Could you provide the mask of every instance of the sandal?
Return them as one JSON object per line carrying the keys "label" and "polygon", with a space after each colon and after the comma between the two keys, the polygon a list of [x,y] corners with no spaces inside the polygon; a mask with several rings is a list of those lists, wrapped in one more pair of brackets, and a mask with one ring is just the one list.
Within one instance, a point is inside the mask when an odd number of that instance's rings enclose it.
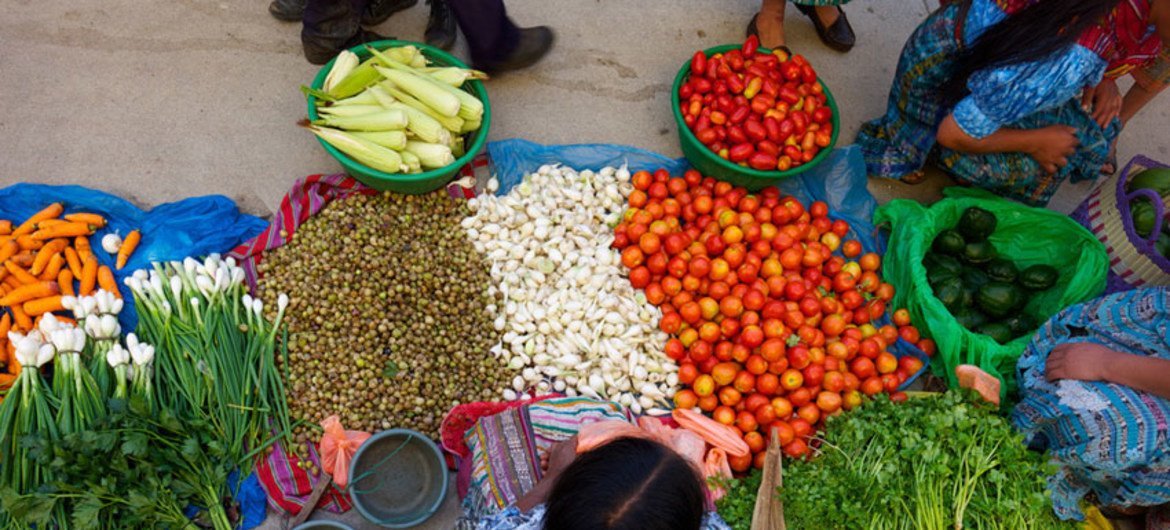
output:
{"label": "sandal", "polygon": [[799,11],[810,18],[818,35],[824,44],[830,48],[842,52],[848,52],[855,44],[855,34],[842,8],[838,7],[840,17],[830,26],[826,27],[820,19],[814,6],[795,4]]}
{"label": "sandal", "polygon": [[[759,38],[757,23],[758,14],[752,17],[745,31],[745,37],[755,36]],[[791,51],[786,45],[782,45],[772,50],[778,49],[783,51],[790,56],[793,55]]]}

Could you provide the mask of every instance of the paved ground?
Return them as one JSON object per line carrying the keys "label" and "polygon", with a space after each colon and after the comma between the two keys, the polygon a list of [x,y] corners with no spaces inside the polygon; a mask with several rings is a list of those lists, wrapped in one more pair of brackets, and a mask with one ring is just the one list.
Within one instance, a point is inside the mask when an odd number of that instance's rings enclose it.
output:
{"label": "paved ground", "polygon": [[[278,22],[267,15],[265,1],[187,0],[0,0],[0,186],[15,182],[76,183],[108,190],[147,206],[195,195],[219,192],[236,200],[249,212],[267,216],[294,179],[312,173],[340,169],[295,122],[305,114],[299,87],[317,71],[300,54],[298,25]],[[494,111],[492,139],[520,137],[547,143],[607,142],[629,144],[678,157],[677,135],[669,107],[669,87],[679,64],[696,49],[743,39],[743,27],[758,4],[752,1],[684,0],[654,2],[643,0],[508,0],[514,18],[523,25],[550,24],[558,30],[558,46],[545,62],[527,71],[503,76],[489,83]],[[808,21],[790,9],[789,44],[810,58],[843,104],[843,140],[853,137],[860,121],[880,115],[902,41],[938,0],[860,0],[847,7],[861,45],[845,56],[821,47]],[[1132,123],[1121,140],[1121,160],[1138,152],[1170,160],[1170,143],[1164,135],[1170,104],[1164,98]],[[919,186],[873,181],[869,187],[882,202],[894,196],[934,200],[947,180],[937,175]],[[386,22],[377,30],[409,39],[420,39],[427,11],[421,5]],[[1086,185],[1062,190],[1053,206],[1068,211],[1088,191]],[[450,528],[456,504],[448,502],[443,515],[422,528]]]}

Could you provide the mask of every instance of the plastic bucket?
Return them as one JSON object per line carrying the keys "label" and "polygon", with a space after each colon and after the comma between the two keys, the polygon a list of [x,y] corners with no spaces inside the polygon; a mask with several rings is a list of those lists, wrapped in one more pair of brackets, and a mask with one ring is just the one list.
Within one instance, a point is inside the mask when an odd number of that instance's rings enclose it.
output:
{"label": "plastic bucket", "polygon": [[[827,147],[822,148],[810,162],[786,171],[764,171],[742,166],[722,158],[700,142],[684,121],[680,105],[679,90],[689,77],[691,60],[687,60],[680,69],[675,79],[671,94],[672,111],[679,131],[680,147],[684,155],[694,168],[706,175],[755,191],[773,185],[782,180],[809,170],[824,160],[836,144],[840,130],[840,112],[834,97],[823,79],[818,78],[826,95],[828,107],[833,111],[832,122],[833,130],[830,143]],[[709,48],[703,51],[707,56],[740,48],[740,45],[730,44]],[[768,50],[761,48],[767,54]]]}
{"label": "plastic bucket", "polygon": [[444,458],[436,445],[422,433],[408,429],[393,429],[375,434],[362,445],[353,457],[349,473],[349,488],[354,507],[369,521],[387,528],[409,528],[422,523],[436,513],[442,504],[448,490],[448,476]]}
{"label": "plastic bucket", "polygon": [[[480,129],[471,134],[464,154],[448,167],[410,174],[390,174],[370,168],[350,158],[322,139],[317,139],[328,153],[340,162],[348,174],[370,187],[382,191],[391,191],[410,194],[423,194],[439,189],[452,180],[463,167],[469,163],[483,148],[486,142],[491,122],[491,109],[487,92],[482,82],[474,80],[466,83],[463,88],[479,99],[484,104],[484,115]],[[409,45],[416,47],[436,65],[469,68],[464,63],[440,49],[421,43],[396,40],[382,40],[369,44],[378,50]],[[312,88],[320,89],[336,58],[325,65],[318,73],[311,84]],[[349,49],[363,61],[372,55],[362,44]],[[308,101],[308,115],[311,121],[317,119],[316,98],[309,96]]]}

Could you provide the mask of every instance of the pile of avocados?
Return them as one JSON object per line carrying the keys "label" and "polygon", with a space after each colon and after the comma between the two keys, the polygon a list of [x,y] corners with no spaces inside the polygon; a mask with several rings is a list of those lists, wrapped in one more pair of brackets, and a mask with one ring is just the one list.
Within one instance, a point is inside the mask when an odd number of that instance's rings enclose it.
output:
{"label": "pile of avocados", "polygon": [[1033,265],[1022,270],[1012,261],[1000,257],[989,237],[996,231],[997,219],[990,211],[977,207],[970,207],[963,212],[956,226],[938,233],[923,261],[929,283],[935,296],[943,303],[961,325],[969,330],[986,335],[1003,344],[1033,331],[1040,324],[1022,312],[1029,299],[1035,294],[1052,288],[1060,278],[1056,268],[1043,264]]}

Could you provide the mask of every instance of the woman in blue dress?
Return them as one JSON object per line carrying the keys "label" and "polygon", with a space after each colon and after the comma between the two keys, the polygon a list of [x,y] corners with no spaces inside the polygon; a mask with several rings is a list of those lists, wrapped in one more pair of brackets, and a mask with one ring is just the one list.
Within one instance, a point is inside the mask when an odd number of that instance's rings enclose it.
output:
{"label": "woman in blue dress", "polygon": [[[903,49],[885,115],[863,126],[857,140],[863,151],[870,175],[912,181],[921,180],[921,170],[929,158],[961,183],[975,185],[1030,204],[1046,204],[1061,181],[1094,178],[1108,158],[1109,147],[1119,130],[1119,95],[1111,83],[1096,90],[1103,79],[1113,79],[1152,61],[1170,37],[1170,0],[961,0],[947,3],[922,23]],[[1082,107],[1082,92],[1092,108]]]}
{"label": "woman in blue dress", "polygon": [[1059,467],[1050,482],[1056,514],[1065,519],[1081,519],[1080,503],[1087,499],[1116,514],[1131,514],[1170,503],[1170,288],[1149,288],[1115,294],[1068,308],[1051,319],[1039,331],[1017,363],[1021,400],[1012,413],[1013,425],[1040,448],[1046,449]]}

